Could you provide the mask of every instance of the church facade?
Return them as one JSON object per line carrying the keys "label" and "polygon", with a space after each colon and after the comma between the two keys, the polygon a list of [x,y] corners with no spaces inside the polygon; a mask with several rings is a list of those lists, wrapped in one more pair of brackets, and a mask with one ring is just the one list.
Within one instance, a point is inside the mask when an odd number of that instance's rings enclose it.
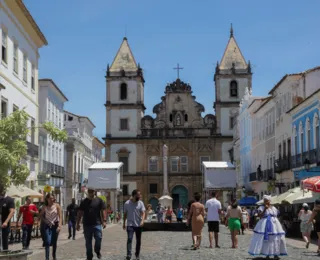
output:
{"label": "church facade", "polygon": [[205,114],[205,108],[196,97],[192,90],[192,86],[184,82],[178,77],[175,81],[164,86],[165,94],[153,108],[153,115],[145,115],[144,96],[145,82],[142,69],[136,60],[125,37],[111,66],[108,65],[106,76],[106,135],[105,139],[106,151],[106,161],[123,161],[123,192],[124,200],[130,197],[132,190],[137,188],[141,190],[144,202],[155,206],[163,193],[163,167],[162,148],[165,143],[168,147],[168,184],[169,192],[173,200],[173,207],[176,208],[180,204],[186,207],[187,201],[193,197],[194,192],[202,192],[203,188],[202,170],[201,161],[232,161],[233,116],[238,108],[246,87],[251,88],[251,71],[250,64],[245,61],[236,42],[231,28],[229,41],[222,59],[217,65],[214,77],[216,98],[214,102],[215,115],[211,113]]}

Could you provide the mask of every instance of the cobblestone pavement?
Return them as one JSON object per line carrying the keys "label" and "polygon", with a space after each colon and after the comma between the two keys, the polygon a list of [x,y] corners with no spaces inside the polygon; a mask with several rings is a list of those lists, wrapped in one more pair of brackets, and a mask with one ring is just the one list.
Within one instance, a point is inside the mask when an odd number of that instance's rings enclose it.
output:
{"label": "cobblestone pavement", "polygon": [[[231,241],[229,233],[226,228],[221,226],[220,239],[220,249],[210,249],[209,247],[207,227],[205,226],[203,234],[203,241],[201,249],[196,251],[191,250],[191,232],[146,232],[142,234],[142,241],[141,260],[184,260],[235,259],[252,259],[257,260],[263,258],[255,258],[248,255],[247,251],[251,236],[251,232],[244,235],[239,236],[239,249],[231,249]],[[116,225],[106,229],[103,235],[102,260],[121,260],[125,259],[126,247],[126,233],[122,230],[120,225]],[[80,233],[77,240],[73,241],[67,240],[63,238],[59,239],[57,254],[58,259],[79,260],[85,260],[85,246],[84,239]],[[304,243],[298,240],[287,239],[287,244],[289,253],[289,257],[284,257],[281,259],[290,259],[294,260],[299,259],[320,259],[316,254],[316,246],[312,244],[308,250],[304,248]],[[36,250],[30,259],[35,260],[44,260],[44,249],[41,250]],[[135,240],[132,247],[135,248]]]}

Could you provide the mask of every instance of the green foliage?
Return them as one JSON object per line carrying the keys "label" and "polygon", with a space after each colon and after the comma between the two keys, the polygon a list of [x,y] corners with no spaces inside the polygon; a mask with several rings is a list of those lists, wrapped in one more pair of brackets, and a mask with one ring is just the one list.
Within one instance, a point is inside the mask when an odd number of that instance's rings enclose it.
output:
{"label": "green foliage", "polygon": [[[28,126],[29,115],[23,110],[17,110],[8,116],[0,120],[0,184],[5,189],[12,184],[17,185],[23,184],[30,173],[28,168],[24,160],[27,154],[27,145],[26,140],[30,130]],[[67,133],[58,129],[51,123],[45,123],[43,127],[53,139],[53,140],[63,142],[67,140]]]}
{"label": "green foliage", "polygon": [[106,205],[107,201],[106,196],[101,195],[99,196],[98,197],[103,200]]}

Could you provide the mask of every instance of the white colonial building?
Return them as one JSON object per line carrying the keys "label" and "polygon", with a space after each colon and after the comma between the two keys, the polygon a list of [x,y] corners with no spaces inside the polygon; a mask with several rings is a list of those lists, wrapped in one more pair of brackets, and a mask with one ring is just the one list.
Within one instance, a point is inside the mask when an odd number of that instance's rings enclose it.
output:
{"label": "white colonial building", "polygon": [[97,162],[102,162],[103,160],[103,151],[105,147],[105,144],[96,137],[94,137],[92,143],[92,160],[94,163]]}
{"label": "white colonial building", "polygon": [[24,4],[22,0],[0,0],[0,41],[1,45],[0,60],[0,78],[1,100],[0,113],[2,117],[8,116],[9,114],[18,109],[24,109],[30,116],[29,126],[33,129],[27,139],[28,149],[28,154],[26,162],[30,169],[31,173],[27,180],[30,187],[35,187],[37,183],[38,163],[38,132],[37,128],[39,119],[39,108],[38,97],[39,93],[38,84],[38,70],[39,50],[42,46],[47,45],[47,41]]}
{"label": "white colonial building", "polygon": [[[53,141],[44,129],[40,128],[39,139],[39,155],[40,159],[39,166],[39,176],[38,174],[39,184],[43,185],[48,184],[54,187],[58,195],[61,194],[60,189],[63,185],[65,174],[65,161],[64,159],[65,147],[64,143]],[[52,79],[39,79],[39,123],[51,122],[60,130],[64,129],[64,104],[68,99],[54,82]]]}
{"label": "white colonial building", "polygon": [[65,179],[66,193],[66,201],[67,205],[73,197],[74,198],[80,199],[78,195],[81,191],[83,184],[84,180],[88,178],[88,169],[94,162],[92,154],[93,144],[93,130],[95,126],[88,117],[76,115],[70,112],[64,111],[64,125],[65,129],[68,133],[68,139],[67,143],[65,147],[65,157],[66,175]]}

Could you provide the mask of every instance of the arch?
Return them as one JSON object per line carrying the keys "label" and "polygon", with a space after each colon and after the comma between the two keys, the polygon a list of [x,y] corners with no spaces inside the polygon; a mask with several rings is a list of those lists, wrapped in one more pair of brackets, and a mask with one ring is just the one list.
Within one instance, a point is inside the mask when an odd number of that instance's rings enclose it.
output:
{"label": "arch", "polygon": [[127,84],[125,83],[121,83],[120,88],[120,100],[126,100],[127,98]]}
{"label": "arch", "polygon": [[305,125],[306,137],[305,136],[306,142],[306,151],[312,150],[311,149],[311,130],[310,119],[307,117]]}
{"label": "arch", "polygon": [[237,81],[233,80],[230,82],[230,97],[238,97],[238,85]]}
{"label": "arch", "polygon": [[178,185],[174,186],[171,193],[172,193],[173,203],[173,207],[174,209],[179,207],[179,205],[182,205],[182,207],[187,207],[188,201],[188,190],[185,186],[181,185]]}
{"label": "arch", "polygon": [[300,145],[300,153],[302,154],[304,151],[304,135],[303,122],[301,121],[300,120],[299,129]]}
{"label": "arch", "polygon": [[156,211],[157,206],[159,202],[159,200],[155,197],[153,197],[149,199],[149,204],[151,204],[153,212],[154,211]]}
{"label": "arch", "polygon": [[320,148],[320,132],[319,127],[320,129],[319,124],[319,116],[317,112],[314,114],[313,121],[313,139],[314,149]]}

